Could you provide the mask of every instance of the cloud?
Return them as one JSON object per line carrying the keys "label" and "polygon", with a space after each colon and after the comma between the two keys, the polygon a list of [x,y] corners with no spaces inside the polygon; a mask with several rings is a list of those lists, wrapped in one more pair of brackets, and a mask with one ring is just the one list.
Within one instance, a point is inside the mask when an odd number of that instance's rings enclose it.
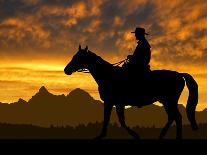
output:
{"label": "cloud", "polygon": [[123,26],[124,25],[124,21],[121,17],[117,16],[115,16],[114,19],[114,25],[115,27],[118,26],[116,27]]}
{"label": "cloud", "polygon": [[177,60],[184,61],[190,61],[193,59],[197,61],[200,60],[204,62],[206,59],[205,52],[206,54],[206,46],[202,43],[203,37],[207,34],[206,27],[206,22],[207,22],[206,18],[207,14],[206,14],[204,5],[205,1],[190,1],[186,2],[182,1],[165,1],[164,3],[160,1],[154,1],[155,6],[156,10],[156,17],[155,19],[159,26],[162,30],[162,33],[158,34],[157,38],[153,38],[153,46],[157,48],[161,51],[162,55],[165,60],[169,59],[176,62]]}
{"label": "cloud", "polygon": [[[1,39],[1,41],[4,40],[6,44],[6,46],[11,48],[11,47],[15,48],[19,46],[23,48],[26,46],[31,46],[37,44],[41,47],[46,48],[48,48],[49,44],[47,39],[48,39],[50,34],[48,31],[44,30],[42,23],[36,22],[34,21],[36,20],[32,17],[24,17],[24,19],[22,19],[18,17],[14,18],[9,18],[4,20],[0,23],[1,29],[0,35]],[[34,25],[33,22],[35,22],[36,23]],[[35,44],[30,44],[31,42]]]}
{"label": "cloud", "polygon": [[22,0],[22,2],[26,5],[30,6],[34,6],[41,1],[39,0]]}
{"label": "cloud", "polygon": [[76,18],[71,18],[65,21],[63,21],[63,24],[67,27],[69,28],[77,24],[77,22]]}
{"label": "cloud", "polygon": [[121,0],[119,4],[118,5],[125,11],[124,14],[127,15],[132,14],[137,11],[138,8],[142,9],[141,8],[149,1],[143,0],[131,0],[130,2],[123,0]]}
{"label": "cloud", "polygon": [[101,22],[100,20],[92,20],[88,26],[82,31],[86,32],[90,32],[88,33],[96,32],[98,27],[100,26]]}
{"label": "cloud", "polygon": [[120,55],[121,59],[128,54],[132,53],[136,43],[134,36],[130,33],[137,26],[143,26],[151,35],[147,37],[152,47],[153,62],[160,61],[164,63],[172,62],[177,63],[178,61],[189,62],[193,60],[194,63],[199,62],[205,63],[207,58],[206,35],[207,37],[207,14],[205,10],[205,0],[193,1],[194,0],[186,1],[182,0],[178,1],[172,1],[168,0],[164,1],[160,0],[153,1],[147,0],[133,0],[129,2],[124,0],[116,1],[101,0],[69,1],[47,0],[43,1],[35,0],[19,0],[10,0],[6,1],[1,1],[0,30],[0,55],[8,51],[12,53],[23,51],[33,51],[32,54],[46,54],[55,55],[60,54],[73,53],[79,43],[88,44],[90,48],[103,57],[108,55],[116,57]]}

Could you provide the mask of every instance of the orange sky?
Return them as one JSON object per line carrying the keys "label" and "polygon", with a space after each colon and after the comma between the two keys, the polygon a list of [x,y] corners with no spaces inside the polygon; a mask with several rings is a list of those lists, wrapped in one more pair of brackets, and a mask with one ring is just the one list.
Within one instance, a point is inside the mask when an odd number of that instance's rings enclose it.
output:
{"label": "orange sky", "polygon": [[[0,94],[1,102],[9,103],[17,101],[20,98],[27,100],[29,99],[39,90],[40,86],[46,86],[48,90],[54,94],[63,94],[67,95],[70,91],[76,88],[80,88],[85,90],[91,94],[95,99],[100,99],[98,92],[98,87],[94,80],[90,74],[80,73],[75,73],[70,76],[65,75],[63,70],[68,61],[63,61],[66,63],[55,63],[51,60],[45,63],[39,60],[31,62],[27,61],[23,62],[24,61],[18,62],[1,64],[0,71],[1,74],[0,79],[1,86],[0,90]],[[205,68],[199,67],[200,66],[195,67],[186,66],[184,67],[180,66],[176,68],[172,65],[167,66],[157,65],[155,64],[151,66],[155,69],[161,68],[164,69],[170,69],[185,72],[191,73],[194,77],[198,83],[199,87],[199,103],[196,110],[203,110],[206,106],[205,102],[207,99],[206,92],[207,94],[206,87],[206,77],[201,74],[206,71]],[[185,88],[180,100],[180,103],[186,104],[188,94],[188,90]],[[197,67],[201,70],[197,71]]]}
{"label": "orange sky", "polygon": [[[27,100],[44,84],[53,94],[66,94],[76,88],[81,88],[87,91],[98,100],[97,85],[90,75],[86,74],[76,73],[71,76],[64,75],[63,69],[77,50],[79,43],[85,46],[87,44],[90,50],[112,63],[119,61],[125,58],[128,54],[132,54],[133,50],[136,45],[136,41],[134,37],[130,32],[134,30],[136,26],[143,26],[150,34],[147,38],[152,47],[152,56],[151,65],[152,69],[168,69],[191,73],[199,84],[199,104],[196,110],[201,110],[207,107],[207,86],[207,26],[207,13],[206,8],[207,4],[206,0],[200,0],[196,1],[192,0],[187,1],[183,0],[157,0],[153,1],[149,0],[133,0],[129,1],[123,0],[115,1],[117,0],[75,0],[67,1],[47,0],[43,1],[37,0],[0,0],[0,55],[1,59],[0,64],[0,102],[12,102],[18,100],[20,97]],[[185,89],[180,102],[186,104],[186,98],[188,91]]]}

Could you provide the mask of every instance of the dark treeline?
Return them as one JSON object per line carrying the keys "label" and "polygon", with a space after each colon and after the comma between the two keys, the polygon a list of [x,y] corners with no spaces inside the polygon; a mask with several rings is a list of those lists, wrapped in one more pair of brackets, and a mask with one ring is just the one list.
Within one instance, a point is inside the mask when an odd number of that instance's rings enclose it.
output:
{"label": "dark treeline", "polygon": [[[81,124],[75,127],[67,126],[60,127],[60,126],[41,127],[32,125],[16,124],[8,124],[4,123],[0,124],[0,139],[92,139],[98,135],[101,129],[102,125],[102,123],[90,123],[87,125]],[[188,125],[184,125],[183,128],[183,138],[186,139],[207,139],[207,124],[199,124],[199,130],[197,131],[192,131],[191,127]],[[132,139],[125,130],[118,125],[119,124],[114,123],[109,125],[107,139]],[[159,134],[161,130],[161,128],[149,127],[137,127],[139,126],[132,128],[139,134],[142,139],[157,139]],[[166,137],[166,139],[174,139],[175,135],[175,126],[171,127],[173,128],[170,128],[169,132]]]}

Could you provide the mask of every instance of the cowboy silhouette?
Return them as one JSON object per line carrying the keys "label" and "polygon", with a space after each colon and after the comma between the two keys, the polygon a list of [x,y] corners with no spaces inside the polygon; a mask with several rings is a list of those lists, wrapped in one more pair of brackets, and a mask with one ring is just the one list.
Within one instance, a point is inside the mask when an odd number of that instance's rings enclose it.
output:
{"label": "cowboy silhouette", "polygon": [[146,41],[145,35],[148,35],[148,33],[146,33],[144,28],[138,27],[137,27],[134,32],[130,32],[133,33],[134,33],[137,40],[138,40],[136,48],[134,51],[133,55],[128,55],[127,57],[128,61],[121,67],[131,75],[132,73],[136,75],[138,73],[142,73],[138,75],[142,75],[150,71],[150,64],[149,66],[151,55],[151,51],[150,49],[151,47],[147,40]]}
{"label": "cowboy silhouette", "polygon": [[[108,124],[109,124],[112,110],[115,105],[116,110],[121,126],[127,130],[130,135],[137,139],[140,138],[138,134],[126,125],[124,111],[126,105],[136,106],[140,107],[152,104],[158,100],[163,106],[168,116],[167,122],[160,134],[161,139],[165,136],[171,125],[175,120],[176,126],[176,139],[182,139],[182,116],[179,111],[178,106],[178,101],[185,85],[187,85],[189,92],[186,108],[187,116],[193,130],[197,130],[198,126],[196,121],[195,114],[196,106],[198,102],[198,84],[190,74],[186,73],[181,73],[169,70],[152,70],[151,72],[149,64],[151,55],[150,46],[145,37],[147,34],[143,28],[136,28],[135,32],[135,36],[138,41],[138,44],[133,54],[128,56],[128,63],[126,63],[121,67],[110,63],[100,57],[93,52],[89,50],[87,46],[83,50],[80,45],[77,53],[73,57],[64,70],[65,74],[70,75],[75,72],[85,72],[87,68],[89,72],[98,84],[98,90],[101,98],[104,102],[104,117],[102,129],[100,135],[96,138],[102,138],[106,136]],[[123,60],[117,63],[118,65],[126,61]],[[123,72],[123,68],[127,70],[131,75],[126,72]],[[123,73],[127,75],[126,77]]]}

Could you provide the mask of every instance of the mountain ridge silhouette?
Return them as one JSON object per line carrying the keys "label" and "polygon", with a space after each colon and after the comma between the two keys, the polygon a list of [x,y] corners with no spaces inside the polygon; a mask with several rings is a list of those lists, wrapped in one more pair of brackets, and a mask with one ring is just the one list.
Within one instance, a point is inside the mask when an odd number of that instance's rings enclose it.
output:
{"label": "mountain ridge silhouette", "polygon": [[[77,126],[80,124],[86,124],[91,123],[102,122],[103,118],[103,102],[94,99],[89,93],[84,90],[77,88],[71,91],[66,95],[63,94],[59,95],[55,95],[49,92],[45,86],[42,86],[36,94],[34,94],[28,102],[20,98],[18,101],[10,104],[0,103],[0,122],[4,123],[21,124],[29,124],[41,126],[48,127],[52,125],[57,126],[66,126],[68,125],[73,126]],[[125,111],[126,117],[126,121],[129,126],[158,127],[162,127],[165,123],[167,116],[163,108],[154,104],[140,108],[135,107],[127,108]],[[200,112],[196,112],[196,117],[199,123],[206,123],[207,113],[207,109]],[[182,114],[184,124],[189,124],[186,115],[185,108],[183,105],[179,105],[179,109]],[[115,108],[113,108],[111,119],[110,123],[118,123],[117,117],[115,112]]]}

